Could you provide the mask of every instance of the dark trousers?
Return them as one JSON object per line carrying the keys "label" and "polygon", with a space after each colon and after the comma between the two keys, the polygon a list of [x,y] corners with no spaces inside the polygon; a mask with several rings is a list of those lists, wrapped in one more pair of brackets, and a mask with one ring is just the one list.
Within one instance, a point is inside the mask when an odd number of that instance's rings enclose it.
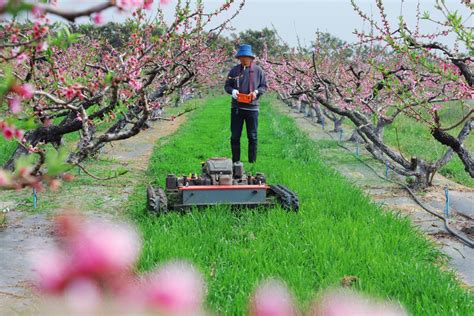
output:
{"label": "dark trousers", "polygon": [[240,161],[240,140],[244,123],[245,122],[247,134],[248,142],[248,161],[252,163],[256,162],[257,154],[257,142],[258,120],[258,111],[244,110],[236,108],[231,108],[231,138],[232,158],[233,162]]}

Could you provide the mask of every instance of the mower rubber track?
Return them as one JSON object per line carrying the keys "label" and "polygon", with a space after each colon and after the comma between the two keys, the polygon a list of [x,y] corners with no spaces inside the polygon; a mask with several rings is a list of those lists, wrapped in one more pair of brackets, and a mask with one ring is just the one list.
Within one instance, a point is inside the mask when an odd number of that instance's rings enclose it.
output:
{"label": "mower rubber track", "polygon": [[272,191],[277,197],[282,207],[287,210],[291,210],[297,212],[299,209],[299,201],[297,195],[292,191],[285,186],[281,185],[271,185],[270,187],[270,191]]}
{"label": "mower rubber track", "polygon": [[168,205],[167,197],[165,191],[161,188],[155,188],[151,186],[148,186],[147,191],[147,198],[148,208],[150,212],[157,214],[163,214],[168,212]]}

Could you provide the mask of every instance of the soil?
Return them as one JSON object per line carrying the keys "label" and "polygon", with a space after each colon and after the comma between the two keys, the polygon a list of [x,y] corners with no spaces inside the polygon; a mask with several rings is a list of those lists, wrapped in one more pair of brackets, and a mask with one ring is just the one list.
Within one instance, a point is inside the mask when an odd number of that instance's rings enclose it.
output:
{"label": "soil", "polygon": [[[347,141],[352,134],[352,130],[344,130],[342,134],[329,132],[332,126],[327,126],[325,131],[322,126],[296,109],[290,108],[280,102],[275,102],[274,107],[279,111],[294,119],[299,128],[311,138],[317,141],[337,141],[341,139],[344,146],[350,149],[352,154],[338,146],[320,146],[319,150],[324,161],[336,169],[343,175],[360,188],[377,204],[390,211],[394,211],[409,216],[414,226],[419,228],[438,246],[441,251],[449,256],[448,266],[456,273],[461,283],[470,288],[474,288],[474,249],[470,248],[447,232],[441,220],[425,211],[413,200],[406,190],[402,189],[399,185],[386,181],[375,175],[373,171],[355,158],[359,146],[359,157],[373,167],[384,178],[386,174],[386,167],[371,158],[369,153],[360,145]],[[452,181],[438,174],[434,177],[433,186],[422,192],[417,193],[420,200],[439,214],[443,214],[446,205],[444,188],[448,185],[449,193],[450,226],[463,233],[474,241],[474,190]],[[406,179],[389,170],[387,178],[405,183]]]}
{"label": "soil", "polygon": [[[186,116],[180,116],[174,121],[158,121],[150,124],[150,128],[144,131],[137,137],[113,143],[104,148],[102,155],[114,162],[112,168],[117,167],[126,168],[128,173],[113,180],[99,182],[94,180],[92,185],[71,185],[67,188],[61,188],[59,192],[46,192],[39,194],[38,204],[47,204],[42,211],[26,211],[17,209],[25,207],[21,204],[32,204],[24,201],[29,198],[30,192],[0,192],[0,213],[3,219],[0,224],[0,310],[2,315],[34,313],[38,300],[32,287],[33,272],[27,258],[31,252],[49,248],[54,242],[52,220],[55,216],[66,211],[75,211],[90,217],[105,220],[113,220],[120,217],[124,204],[138,183],[144,179],[149,159],[157,140],[172,134],[185,122]],[[77,179],[83,179],[88,177],[82,173]],[[2,213],[2,209],[9,212]]]}

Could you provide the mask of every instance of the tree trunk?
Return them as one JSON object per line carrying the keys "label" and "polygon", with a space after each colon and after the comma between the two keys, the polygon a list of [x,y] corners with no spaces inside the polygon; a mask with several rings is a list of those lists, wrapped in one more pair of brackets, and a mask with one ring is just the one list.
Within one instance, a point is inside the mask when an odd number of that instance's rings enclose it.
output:
{"label": "tree trunk", "polygon": [[296,100],[292,102],[292,107],[295,111],[296,112],[298,113],[300,110],[301,106],[301,102],[302,101]]}
{"label": "tree trunk", "polygon": [[342,131],[342,124],[344,120],[344,117],[342,116],[338,118],[337,118],[333,121],[334,123],[334,130],[333,128],[332,132],[340,133],[338,132]]}
{"label": "tree trunk", "polygon": [[365,142],[361,135],[359,133],[357,129],[354,129],[351,136],[350,135],[349,141],[352,142],[363,143]]}
{"label": "tree trunk", "polygon": [[321,108],[319,104],[315,103],[312,107],[314,109],[317,120],[317,123],[321,124],[323,120],[323,114]]}
{"label": "tree trunk", "polygon": [[442,130],[437,128],[432,130],[432,134],[434,138],[444,145],[449,146],[458,156],[461,160],[465,168],[465,171],[468,172],[471,177],[474,177],[474,159],[468,149],[463,146],[464,141],[470,133],[474,126],[474,117],[467,120],[463,128],[459,134],[457,138],[454,137]]}
{"label": "tree trunk", "polygon": [[379,139],[383,139],[384,131],[384,126],[382,124],[378,124],[375,129],[374,131],[377,136]]}
{"label": "tree trunk", "polygon": [[[40,143],[48,144],[48,143],[58,147],[61,143],[63,135],[78,131],[82,129],[82,121],[78,120],[75,112],[71,112],[57,125],[52,125],[45,127],[40,127],[30,131],[25,134],[26,143],[36,147]],[[29,155],[28,150],[19,144],[10,158],[5,164],[3,168],[10,171],[14,171],[16,160],[23,155]],[[167,88],[166,84],[161,86],[148,96],[149,101],[154,101],[163,96]],[[128,124],[126,119],[121,119],[109,129],[107,133],[117,133],[123,129]],[[96,103],[98,98],[103,96],[99,96],[89,101],[84,106],[85,109]],[[90,119],[101,117],[103,114],[101,110],[90,116]],[[133,114],[133,106],[131,114]]]}
{"label": "tree trunk", "polygon": [[409,185],[414,189],[419,190],[425,189],[431,186],[433,178],[437,171],[436,169],[415,157],[412,157],[411,160],[413,166],[413,170],[416,172],[415,177],[415,182]]}
{"label": "tree trunk", "polygon": [[[428,164],[422,160],[415,157],[409,161],[400,154],[385,144],[381,138],[379,138],[376,132],[376,128],[365,115],[356,111],[352,111],[339,108],[333,104],[332,99],[325,99],[319,96],[315,96],[316,100],[322,104],[327,110],[332,112],[333,116],[338,115],[349,118],[356,126],[358,133],[362,136],[365,141],[365,147],[372,155],[376,159],[382,163],[388,163],[390,168],[400,175],[407,176],[411,176],[415,177],[415,181],[413,187],[419,189],[430,186],[434,175],[439,168],[449,162],[449,152],[440,160],[433,164]],[[325,115],[331,119],[331,116],[325,110]]]}
{"label": "tree trunk", "polygon": [[[40,127],[33,130],[29,131],[25,134],[26,143],[35,146],[41,143],[53,143],[56,147],[60,145],[63,135],[69,133],[80,130],[82,126],[82,122],[76,119],[76,114],[70,113],[67,117],[62,120],[58,125],[53,125],[45,127]],[[11,157],[5,164],[3,168],[10,171],[14,171],[16,160],[23,155],[28,154],[28,150],[23,147],[24,146],[18,145]]]}
{"label": "tree trunk", "polygon": [[306,112],[307,104],[306,102],[300,101],[300,106],[299,111],[300,113],[304,113]]}

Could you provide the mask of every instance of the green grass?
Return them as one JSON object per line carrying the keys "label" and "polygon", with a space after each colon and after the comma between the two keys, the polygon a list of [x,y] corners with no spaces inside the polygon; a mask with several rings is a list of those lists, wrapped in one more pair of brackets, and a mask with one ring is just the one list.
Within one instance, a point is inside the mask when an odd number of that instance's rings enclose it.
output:
{"label": "green grass", "polygon": [[14,151],[17,145],[17,141],[9,141],[5,140],[0,134],[0,167],[4,165],[5,162],[9,159],[11,155]]}
{"label": "green grass", "polygon": [[[299,131],[291,119],[277,113],[270,108],[269,100],[263,100],[260,115],[259,140],[259,161],[253,169],[265,172],[269,182],[285,184],[297,192],[301,202],[300,213],[288,213],[280,209],[234,211],[222,206],[193,211],[185,215],[174,214],[158,217],[147,215],[145,208],[145,182],[130,198],[129,213],[143,235],[144,246],[139,266],[141,271],[149,270],[161,262],[176,259],[184,259],[193,262],[205,275],[208,285],[208,306],[224,315],[245,315],[248,297],[258,282],[269,277],[278,277],[288,284],[301,304],[306,305],[320,290],[337,285],[345,275],[357,276],[356,289],[378,297],[399,300],[415,315],[474,315],[474,297],[459,286],[451,273],[441,272],[439,265],[443,260],[437,250],[418,232],[413,229],[408,219],[384,211],[371,203],[368,197],[320,160],[315,144]],[[162,146],[155,150],[149,168],[150,182],[163,185],[167,173],[186,174],[199,171],[200,162],[209,157],[230,155],[229,134],[229,109],[227,96],[209,99],[206,106],[193,113],[186,124]]]}
{"label": "green grass", "polygon": [[[401,116],[391,125],[385,129],[384,140],[394,148],[398,148],[397,131],[400,143],[400,148],[406,157],[415,156],[421,157],[433,162],[441,157],[448,148],[435,140],[426,126],[406,117]],[[447,165],[440,169],[440,173],[456,182],[466,185],[466,186],[474,188],[474,181],[464,169],[464,166],[456,153],[453,158]],[[443,122],[448,125],[457,123],[466,113],[469,110],[458,103],[449,103],[439,112]],[[474,137],[470,136],[465,140],[465,145],[471,152],[474,151]],[[451,135],[457,135],[462,127],[461,126],[449,132]]]}

